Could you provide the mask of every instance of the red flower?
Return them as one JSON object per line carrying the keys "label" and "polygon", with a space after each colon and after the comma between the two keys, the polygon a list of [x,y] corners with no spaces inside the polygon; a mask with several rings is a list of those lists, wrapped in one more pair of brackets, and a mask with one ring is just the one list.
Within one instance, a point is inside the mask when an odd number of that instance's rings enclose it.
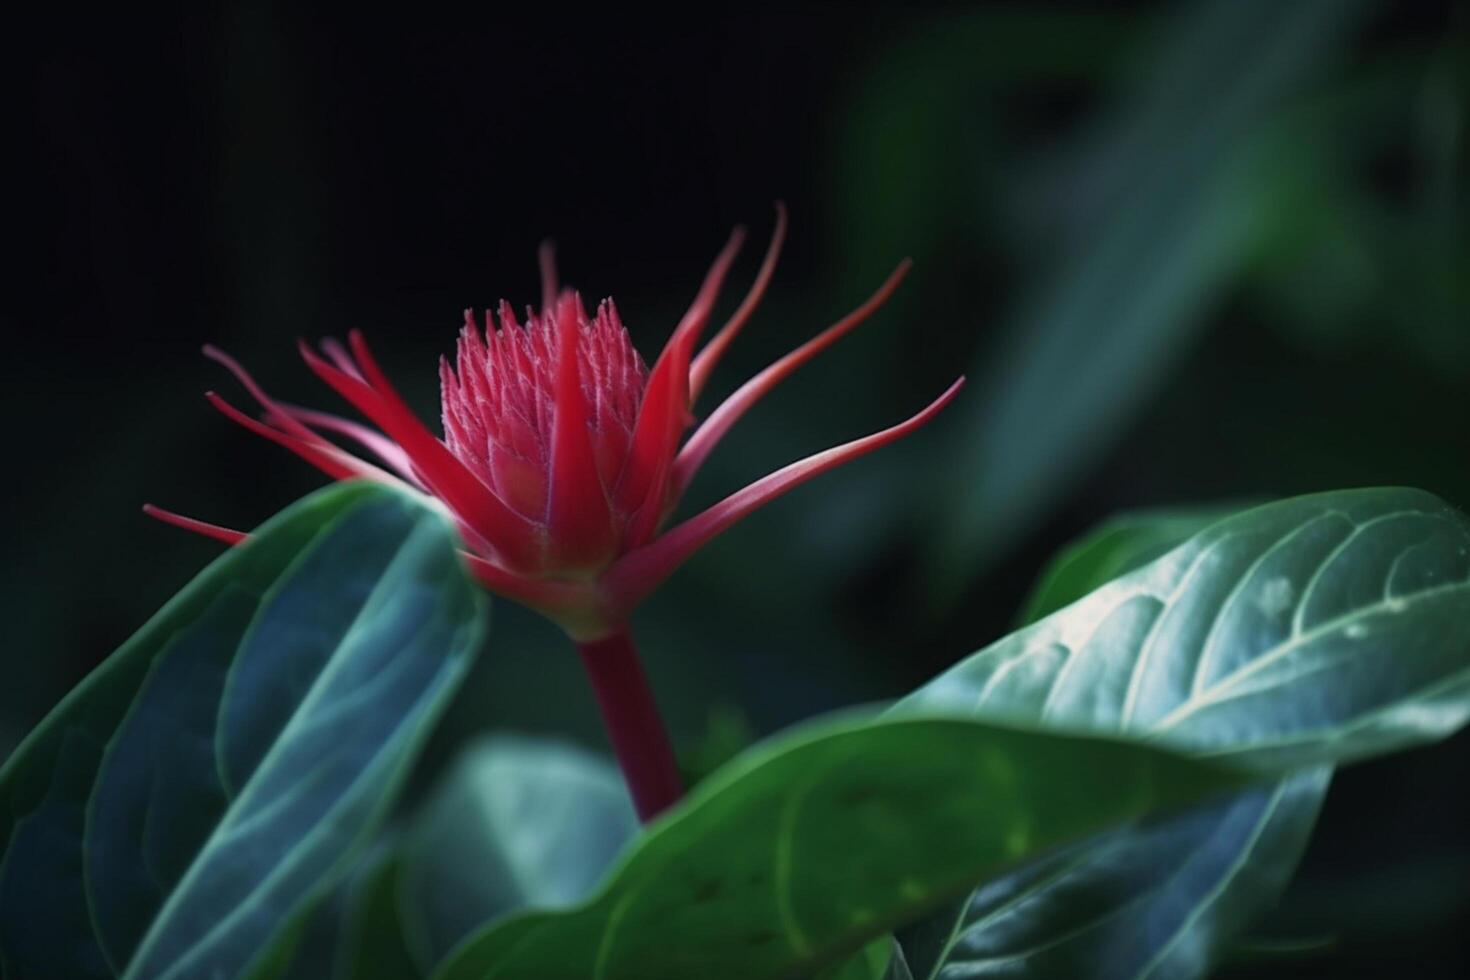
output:
{"label": "red flower", "polygon": [[[590,316],[575,293],[558,289],[550,249],[542,247],[543,304],[520,324],[506,303],[500,305],[497,330],[486,313],[483,330],[467,310],[455,364],[440,362],[444,439],[437,438],[412,414],[379,367],[359,331],[349,334],[349,349],[329,339],[317,351],[301,342],[301,354],[314,372],[377,426],[376,430],[340,417],[287,405],[269,397],[231,357],[209,346],[204,351],[236,376],[264,410],[261,421],[242,413],[211,391],[206,398],[229,418],[293,451],[335,479],[368,478],[410,487],[442,501],[460,529],[469,566],[487,589],[536,609],[556,621],[577,641],[588,642],[618,632],[634,607],[702,545],[752,511],[810,478],[915,431],[954,397],[962,378],[924,411],[901,424],[802,460],[764,477],[696,516],[663,530],[671,513],[706,457],[731,426],[764,394],[871,315],[892,293],[909,268],[903,262],[866,304],[750,379],[710,414],[681,447],[693,405],[723,352],[748,319],[766,290],[785,234],[785,210],[778,208],[776,229],[756,281],[737,311],[696,356],[695,349],[744,234],[738,228],[713,264],[698,294],[650,371],[633,347],[611,300],[604,300]],[[148,506],[144,510],[161,519],[232,543],[245,535]],[[352,440],[377,459],[376,464],[344,451],[323,433]]]}

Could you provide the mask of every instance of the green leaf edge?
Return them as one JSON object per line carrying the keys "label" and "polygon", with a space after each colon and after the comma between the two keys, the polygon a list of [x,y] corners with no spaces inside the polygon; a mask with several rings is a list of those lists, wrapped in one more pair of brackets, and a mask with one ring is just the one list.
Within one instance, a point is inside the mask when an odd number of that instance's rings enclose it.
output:
{"label": "green leaf edge", "polygon": [[[440,521],[452,541],[458,538],[446,517],[433,501],[411,491],[369,480],[349,480],[332,484],[287,506],[257,527],[246,540],[215,557],[76,684],[35,725],[0,764],[0,798],[9,784],[24,777],[21,771],[37,744],[45,742],[68,714],[70,708],[92,688],[130,667],[129,654],[147,634],[196,603],[208,604],[229,582],[221,575],[265,546],[260,540],[276,530],[301,521],[299,549],[281,568],[278,577],[285,577],[314,550],[322,536],[356,509],[375,499],[395,499],[406,508]],[[301,926],[330,893],[343,872],[371,841],[402,788],[412,760],[416,759],[434,726],[425,724],[405,748],[404,761],[388,777],[389,786],[362,833],[302,901],[300,911],[282,922],[274,940],[261,948],[243,970],[242,976],[254,980],[273,976],[299,938]],[[436,716],[457,692],[487,634],[489,602],[477,587],[468,591],[475,613],[469,620],[464,647],[467,653],[452,682],[433,705]],[[11,817],[5,816],[5,836],[0,839],[0,871],[5,867]],[[94,904],[89,891],[86,896],[87,913],[96,931]],[[278,585],[274,583],[261,597],[261,604],[268,602]],[[246,634],[256,627],[253,618]]]}
{"label": "green leaf edge", "polygon": [[[1103,737],[1095,732],[1052,731],[1001,720],[986,721],[943,711],[897,716],[873,716],[869,711],[849,710],[802,722],[749,749],[697,786],[680,804],[645,828],[611,867],[596,890],[580,903],[556,909],[524,909],[501,918],[468,935],[449,953],[430,976],[430,980],[459,980],[463,977],[501,978],[500,968],[481,974],[464,973],[457,965],[473,946],[496,931],[516,929],[537,919],[550,921],[578,916],[599,906],[620,890],[623,874],[645,859],[644,854],[658,848],[688,820],[695,818],[705,806],[716,806],[720,798],[752,773],[782,756],[821,742],[877,728],[945,725],[1002,732],[1058,741],[1103,743],[1169,761],[1212,781],[1211,789],[1193,794],[1196,799],[1253,785],[1263,780],[1260,774],[1248,773],[1213,762],[1191,759],[1165,746],[1143,745],[1132,739]],[[860,952],[874,940],[892,932],[895,927],[972,889],[977,879],[967,875],[907,906],[901,915],[873,918],[842,942],[817,951],[805,961],[793,965],[789,975],[798,977],[841,961],[843,957]],[[1035,853],[1034,849],[1016,858],[1017,864]],[[535,935],[534,931],[518,939],[517,946]],[[1100,822],[1095,831],[1107,830],[1107,824]]]}

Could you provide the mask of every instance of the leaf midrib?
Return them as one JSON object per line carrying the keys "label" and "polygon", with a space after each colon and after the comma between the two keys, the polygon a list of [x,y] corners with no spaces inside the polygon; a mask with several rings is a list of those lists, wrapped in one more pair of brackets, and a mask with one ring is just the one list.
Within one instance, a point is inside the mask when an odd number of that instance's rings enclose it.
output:
{"label": "leaf midrib", "polygon": [[[301,724],[303,715],[322,698],[326,681],[341,669],[341,652],[360,627],[365,613],[375,608],[393,570],[410,552],[410,546],[428,527],[422,519],[414,517],[352,621],[323,663],[306,694],[297,704],[265,755],[228,805],[199,849],[189,867],[162,905],[129,958],[128,966],[120,980],[135,980],[136,970],[160,934],[160,929],[202,870],[202,857],[213,849],[240,810],[258,791],[262,774],[268,771],[291,733]],[[360,512],[360,505],[345,510],[321,529],[291,563],[261,599],[255,616],[340,526]],[[161,980],[189,958],[214,935],[225,922],[233,921],[248,903],[248,899],[240,903],[183,953],[172,968],[159,976]],[[240,639],[242,646],[248,641],[257,625],[255,618]],[[217,763],[219,758],[217,725],[215,745]],[[266,878],[271,881],[279,871],[278,867]],[[251,889],[251,896],[260,891],[258,886]],[[374,767],[364,766],[364,774]],[[222,691],[221,709],[225,702]]]}

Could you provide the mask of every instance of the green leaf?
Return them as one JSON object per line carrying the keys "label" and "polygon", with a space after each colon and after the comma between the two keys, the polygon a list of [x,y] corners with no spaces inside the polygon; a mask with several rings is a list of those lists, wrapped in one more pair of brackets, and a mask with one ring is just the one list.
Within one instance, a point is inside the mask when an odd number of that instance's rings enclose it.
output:
{"label": "green leaf", "polygon": [[[1173,7],[1139,76],[1145,83],[1087,128],[1096,145],[1069,148],[1081,165],[1066,168],[1043,198],[1013,190],[1011,198],[1031,201],[1021,224],[1029,232],[1048,211],[1070,216],[1069,225],[1047,242],[1053,266],[1029,288],[1002,329],[1002,340],[972,372],[977,394],[956,409],[969,414],[951,451],[943,454],[948,500],[933,528],[932,544],[939,581],[959,584],[1023,535],[1120,436],[1204,327],[1219,299],[1245,271],[1267,225],[1270,184],[1259,171],[1255,154],[1276,120],[1349,42],[1369,3],[1316,0],[1283,5],[1265,0],[1214,0]],[[1032,160],[1022,173],[1056,172]],[[946,146],[955,143],[952,124],[946,127]]]}
{"label": "green leaf", "polygon": [[640,826],[617,768],[603,758],[562,742],[526,737],[498,735],[481,739],[464,749],[440,786],[401,832],[391,833],[314,914],[283,980],[410,980],[428,975],[458,941],[474,929],[527,906],[546,908],[568,905],[586,896]]}
{"label": "green leaf", "polygon": [[282,962],[261,972],[251,980],[416,980],[423,976],[409,951],[399,917],[397,899],[400,868],[396,853],[397,836],[391,833],[380,839],[310,916],[303,926],[301,940],[282,952]]}
{"label": "green leaf", "polygon": [[[983,971],[1018,977],[1091,977],[1136,976],[1151,968],[1156,976],[1184,977],[1198,975],[1228,952],[1230,940],[1280,896],[1308,840],[1331,773],[1325,766],[1196,810],[1078,844],[988,883],[942,913],[902,930],[902,940],[915,969],[925,978],[961,977]],[[1027,607],[1027,624],[1072,603],[1116,577],[1144,565],[1243,507],[1239,506],[1148,511],[1118,516],[1064,550],[1044,571]]]}
{"label": "green leaf", "polygon": [[[930,711],[943,702],[986,718],[1029,718],[1057,726],[1171,739],[1201,756],[1223,755],[1264,766],[1343,761],[1448,734],[1464,722],[1470,697],[1470,648],[1457,624],[1470,608],[1470,538],[1464,518],[1425,493],[1391,489],[1323,494],[1260,507],[1214,523],[1183,546],[971,658],[911,697],[899,710]],[[1014,976],[1198,976],[1219,959],[1234,936],[1282,890],[1310,834],[1331,770],[1319,766],[1204,809],[1091,841],[988,884],[964,902],[900,937],[921,977],[967,976],[982,970]],[[1215,720],[1209,725],[1187,720],[1196,711]],[[1103,533],[1092,540],[1105,551],[1109,537]],[[1084,575],[1067,587],[1086,588]]]}
{"label": "green leaf", "polygon": [[567,978],[758,978],[808,975],[857,951],[873,939],[1018,860],[1080,836],[1240,785],[1232,774],[1141,746],[1009,728],[962,719],[893,719],[830,721],[786,734],[747,753],[696,788],[686,801],[640,836],[594,899],[572,910],[519,915],[468,939],[437,975],[443,980]]}
{"label": "green leaf", "polygon": [[[903,931],[902,938],[915,966],[924,977],[962,976],[986,969],[1016,976],[1108,977],[1138,975],[1152,960],[1155,976],[1196,976],[1226,953],[1229,942],[1259,913],[1278,899],[1305,847],[1326,790],[1331,770],[1323,767],[1185,814],[1163,818],[1153,825],[1117,831],[1073,847],[990,882],[943,913]],[[1027,608],[1028,623],[1076,601],[1113,578],[1143,565],[1242,507],[1156,510],[1118,516],[1063,551],[1044,572]]]}
{"label": "green leaf", "polygon": [[824,970],[817,976],[817,980],[913,980],[902,949],[892,936],[883,936],[868,945],[844,963]]}
{"label": "green leaf", "polygon": [[1161,509],[1118,515],[1062,550],[1042,572],[1032,592],[1023,605],[1020,624],[1028,625],[1070,604],[1117,577],[1161,556],[1190,537],[1229,515],[1245,508],[1241,505],[1198,508]]}
{"label": "green leaf", "polygon": [[607,760],[563,743],[497,735],[469,748],[415,823],[402,853],[403,872],[399,893],[400,916],[420,970],[427,974],[469,932],[511,912],[528,906],[546,908],[568,905],[585,897],[640,827],[620,774]]}
{"label": "green leaf", "polygon": [[899,711],[947,711],[1092,732],[1142,732],[1153,742],[1267,771],[1350,761],[1445,737],[1470,718],[1470,640],[1462,626],[1470,612],[1470,528],[1459,513],[1423,491],[1391,488],[1320,493],[1255,508],[1218,523],[1158,560],[1097,590],[1082,600],[978,652],[902,701]]}
{"label": "green leaf", "polygon": [[901,932],[900,937],[917,976],[947,980],[979,975],[1021,978],[1184,978],[1201,976],[1228,951],[1229,942],[1282,892],[1308,840],[1331,770],[1322,767],[1286,778],[1268,788],[1239,793],[1225,801],[1076,844],[987,883],[943,913]]}
{"label": "green leaf", "polygon": [[482,600],[459,566],[453,532],[440,517],[406,495],[364,484],[325,490],[288,509],[209,567],[63,701],[8,759],[0,774],[0,955],[6,976],[164,978],[245,976],[280,955],[272,944],[294,938],[303,913],[321,896],[378,824],[432,723],[465,673],[482,634]]}

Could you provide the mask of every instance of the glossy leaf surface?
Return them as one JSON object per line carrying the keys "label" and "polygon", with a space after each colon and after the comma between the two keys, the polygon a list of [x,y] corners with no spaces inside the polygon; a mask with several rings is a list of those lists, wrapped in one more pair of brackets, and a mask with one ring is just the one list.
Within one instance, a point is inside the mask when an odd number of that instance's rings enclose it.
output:
{"label": "glossy leaf surface", "polygon": [[1203,975],[1226,951],[1227,946],[1284,888],[1308,839],[1331,771],[1321,767],[1186,813],[1118,831],[1072,846],[983,885],[960,903],[900,934],[917,976],[952,980],[972,976],[1027,978],[1195,977]]}
{"label": "glossy leaf surface", "polygon": [[1268,771],[1361,758],[1446,736],[1470,718],[1470,639],[1461,626],[1470,612],[1470,529],[1461,515],[1430,494],[1396,487],[1311,495],[1256,508],[1216,524],[1160,559],[1095,591],[1080,601],[980,651],[904,700],[900,711],[944,710],[1094,732],[1146,732],[1149,740]]}
{"label": "glossy leaf surface", "polygon": [[[1166,976],[1199,976],[1225,953],[1228,945],[1260,912],[1278,899],[1305,847],[1328,784],[1331,769],[1324,767],[1287,777],[1275,786],[1245,791],[1226,801],[1079,844],[986,884],[944,912],[903,931],[904,949],[922,978],[956,978],[981,974],[1015,978]],[[1137,512],[1116,517],[1064,550],[1042,573],[1027,606],[1026,624],[1073,603],[1114,578],[1148,563],[1242,507]]]}
{"label": "glossy leaf surface", "polygon": [[1042,571],[1020,615],[1020,626],[1026,626],[1080,599],[1114,579],[1154,560],[1221,519],[1246,508],[1242,506],[1218,506],[1214,507],[1151,510],[1119,515],[1066,547]]}
{"label": "glossy leaf surface", "polygon": [[264,960],[374,830],[433,721],[461,680],[482,635],[483,602],[460,568],[453,532],[441,518],[407,496],[360,484],[323,491],[290,508],[210,566],[58,706],[0,769],[0,951],[6,976],[168,978],[242,977]]}
{"label": "glossy leaf surface", "polygon": [[[1367,490],[1313,496],[1262,507],[1216,523],[1177,550],[980,653],[911,698],[908,706],[967,705],[980,717],[1042,717],[1051,725],[1163,737],[1194,711],[1219,712],[1230,704],[1231,725],[1185,725],[1191,751],[1273,765],[1348,759],[1448,733],[1463,722],[1470,655],[1454,623],[1468,596],[1464,519],[1435,499],[1413,490]],[[1310,834],[1331,770],[1318,766],[1210,808],[1108,836],[986,885],[965,902],[905,934],[906,948],[920,976],[1197,976],[1221,956],[1224,945],[1282,890]],[[1133,520],[1122,537],[1107,529],[1067,555],[1045,580],[1059,604],[1086,590],[1086,577],[1071,574],[1114,547],[1169,534],[1172,518],[1150,529]],[[1160,596],[1156,615],[1148,615],[1150,596]],[[1085,678],[1090,696],[1076,697]]]}
{"label": "glossy leaf surface", "polygon": [[687,801],[644,832],[593,900],[570,911],[526,913],[468,940],[438,975],[445,980],[476,978],[751,978],[801,976],[838,961],[913,916],[1022,858],[1099,829],[1240,785],[1235,775],[1140,746],[1014,729],[959,719],[892,719],[829,722],[788,733],[746,754],[698,787]]}

